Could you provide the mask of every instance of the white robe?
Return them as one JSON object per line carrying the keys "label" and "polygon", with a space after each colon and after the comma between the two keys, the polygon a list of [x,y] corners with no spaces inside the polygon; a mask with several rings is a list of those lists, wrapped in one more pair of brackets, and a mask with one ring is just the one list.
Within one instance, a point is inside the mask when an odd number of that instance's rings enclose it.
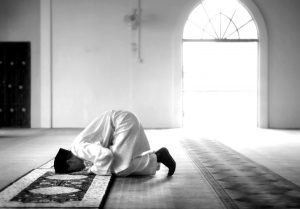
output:
{"label": "white robe", "polygon": [[93,164],[89,171],[99,175],[108,175],[112,173],[122,176],[126,176],[131,174],[150,175],[154,174],[159,168],[156,156],[153,151],[150,151],[149,143],[142,126],[134,114],[126,111],[116,111],[112,110],[103,113],[88,125],[75,139],[71,146],[72,153],[82,159],[93,162]]}

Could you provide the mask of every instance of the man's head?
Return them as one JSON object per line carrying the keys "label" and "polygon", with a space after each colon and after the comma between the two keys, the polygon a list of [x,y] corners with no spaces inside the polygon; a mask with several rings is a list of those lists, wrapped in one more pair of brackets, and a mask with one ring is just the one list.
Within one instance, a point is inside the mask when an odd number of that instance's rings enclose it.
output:
{"label": "man's head", "polygon": [[79,171],[85,168],[85,166],[83,160],[74,155],[71,151],[61,148],[60,148],[55,158],[54,163],[54,168],[56,173],[69,173]]}

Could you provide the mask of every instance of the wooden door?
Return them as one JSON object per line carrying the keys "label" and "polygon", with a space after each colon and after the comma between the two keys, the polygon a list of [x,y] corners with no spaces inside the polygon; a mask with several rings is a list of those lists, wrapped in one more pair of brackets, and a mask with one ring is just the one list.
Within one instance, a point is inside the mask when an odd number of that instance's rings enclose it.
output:
{"label": "wooden door", "polygon": [[30,42],[0,42],[0,127],[30,127],[30,60]]}

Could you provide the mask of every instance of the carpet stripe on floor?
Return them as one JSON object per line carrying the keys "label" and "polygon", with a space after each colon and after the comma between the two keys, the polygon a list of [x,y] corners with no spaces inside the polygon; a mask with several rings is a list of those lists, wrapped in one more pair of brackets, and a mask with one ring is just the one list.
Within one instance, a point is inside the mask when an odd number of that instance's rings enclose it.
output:
{"label": "carpet stripe on floor", "polygon": [[224,204],[228,209],[237,208],[247,209],[260,208],[300,208],[300,187],[268,169],[264,166],[260,165],[221,143],[221,142],[212,139],[198,138],[187,138],[181,141],[181,142],[190,157],[214,189]]}

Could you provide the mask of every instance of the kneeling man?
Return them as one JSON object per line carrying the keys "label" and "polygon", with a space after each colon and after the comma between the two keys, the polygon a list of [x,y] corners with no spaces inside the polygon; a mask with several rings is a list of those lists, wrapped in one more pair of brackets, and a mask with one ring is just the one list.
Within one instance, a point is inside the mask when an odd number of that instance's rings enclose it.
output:
{"label": "kneeling man", "polygon": [[[151,151],[149,143],[142,126],[135,115],[127,111],[118,111],[112,110],[103,113],[93,121],[77,136],[72,144],[70,150],[60,148],[55,158],[54,163],[55,173],[68,173],[80,171],[86,169],[90,172],[100,175],[115,175],[119,176],[138,175],[154,175],[159,168],[161,163],[168,167],[168,176],[172,176],[176,168],[176,163],[167,149],[163,147],[157,151]],[[93,163],[90,167],[86,166],[87,162]]]}

